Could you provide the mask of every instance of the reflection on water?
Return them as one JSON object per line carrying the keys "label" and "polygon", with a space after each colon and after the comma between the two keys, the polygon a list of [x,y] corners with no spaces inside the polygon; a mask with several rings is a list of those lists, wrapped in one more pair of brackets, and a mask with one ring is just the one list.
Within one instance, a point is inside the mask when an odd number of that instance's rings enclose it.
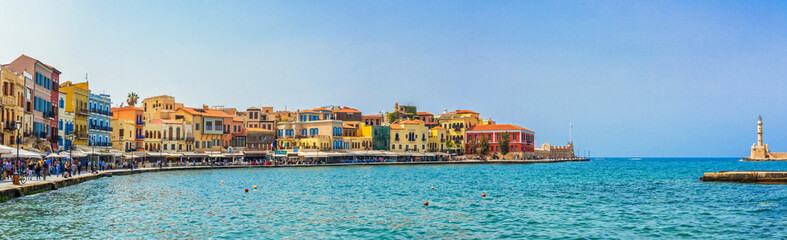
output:
{"label": "reflection on water", "polygon": [[[755,163],[739,162],[734,159],[644,159],[639,161],[613,159],[555,164],[338,167],[208,170],[152,173],[104,178],[50,192],[9,201],[0,205],[0,233],[7,238],[202,238],[208,237],[233,238],[451,238],[550,238],[559,237],[580,238],[787,238],[787,185],[758,185],[697,182],[703,172],[725,170],[787,170],[787,163]],[[424,201],[430,201],[429,207],[422,206]]]}

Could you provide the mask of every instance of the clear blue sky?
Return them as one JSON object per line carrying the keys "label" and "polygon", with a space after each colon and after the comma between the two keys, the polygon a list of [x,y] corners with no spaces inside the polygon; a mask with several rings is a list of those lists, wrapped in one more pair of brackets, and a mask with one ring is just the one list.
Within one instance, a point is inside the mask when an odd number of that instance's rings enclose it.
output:
{"label": "clear blue sky", "polygon": [[218,105],[242,108],[262,105],[293,110],[332,104],[355,107],[368,114],[392,110],[394,102],[417,105],[419,110],[439,113],[443,110],[470,109],[499,122],[519,125],[536,131],[536,143],[566,144],[569,122],[573,122],[577,152],[588,150],[595,156],[746,156],[756,137],[756,117],[761,113],[765,121],[765,139],[773,151],[787,151],[787,1],[510,1],[146,1],[57,1],[0,1],[0,62],[8,63],[24,52],[62,70],[61,80],[81,81],[88,72],[92,90],[112,94],[114,103],[120,103],[131,90],[144,97],[169,93],[189,106]]}

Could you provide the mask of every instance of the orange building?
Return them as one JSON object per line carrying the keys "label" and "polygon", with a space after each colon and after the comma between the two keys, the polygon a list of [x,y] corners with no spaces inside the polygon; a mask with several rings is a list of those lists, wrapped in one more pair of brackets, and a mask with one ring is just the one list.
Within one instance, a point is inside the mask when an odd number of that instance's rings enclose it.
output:
{"label": "orange building", "polygon": [[112,108],[111,111],[113,116],[110,121],[113,128],[111,139],[113,148],[116,150],[127,151],[142,151],[142,146],[145,138],[143,131],[145,124],[143,120],[143,109],[132,106],[128,106],[120,108]]}

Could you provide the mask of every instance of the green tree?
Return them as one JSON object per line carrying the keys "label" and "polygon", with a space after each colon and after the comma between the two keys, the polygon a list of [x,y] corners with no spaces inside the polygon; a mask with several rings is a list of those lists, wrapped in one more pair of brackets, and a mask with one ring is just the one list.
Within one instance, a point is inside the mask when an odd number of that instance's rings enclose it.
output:
{"label": "green tree", "polygon": [[399,118],[399,113],[397,112],[390,112],[392,113],[387,113],[386,115],[389,123],[395,123]]}
{"label": "green tree", "polygon": [[504,156],[509,152],[509,145],[510,137],[508,132],[504,132],[500,137],[499,144],[501,154]]}
{"label": "green tree", "polygon": [[487,154],[490,147],[490,145],[489,140],[485,134],[482,134],[479,141],[477,148],[477,152],[482,156],[483,156]]}
{"label": "green tree", "polygon": [[134,92],[132,92],[128,94],[126,102],[127,102],[128,106],[135,106],[135,105],[138,101],[139,96]]}

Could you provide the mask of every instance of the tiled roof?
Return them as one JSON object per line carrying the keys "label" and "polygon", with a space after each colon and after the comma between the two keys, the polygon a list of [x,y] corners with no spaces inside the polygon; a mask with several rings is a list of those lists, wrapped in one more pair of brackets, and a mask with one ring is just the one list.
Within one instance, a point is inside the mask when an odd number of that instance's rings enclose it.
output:
{"label": "tiled roof", "polygon": [[469,131],[493,131],[514,130],[523,130],[534,133],[533,131],[525,128],[520,127],[515,125],[507,124],[500,124],[498,125],[476,125],[466,130]]}
{"label": "tiled roof", "polygon": [[383,118],[379,115],[362,115],[363,118]]}
{"label": "tiled roof", "polygon": [[433,130],[447,130],[445,128],[438,126],[431,128]]}
{"label": "tiled roof", "polygon": [[176,120],[164,119],[154,119],[150,120],[150,123],[159,124],[180,124],[181,122]]}
{"label": "tiled roof", "polygon": [[419,125],[424,123],[423,121],[419,120],[408,120],[400,123],[403,124],[419,124]]}
{"label": "tiled roof", "polygon": [[451,113],[460,114],[477,114],[479,113],[469,110],[459,110],[455,111],[451,112]]}
{"label": "tiled roof", "polygon": [[331,111],[331,110],[326,108],[320,107],[322,108],[317,108],[311,110],[313,111]]}
{"label": "tiled roof", "polygon": [[336,112],[361,112],[357,110],[352,108],[345,107],[337,111]]}
{"label": "tiled roof", "polygon": [[390,127],[390,129],[395,130],[402,130],[405,128],[402,125],[398,124],[391,124]]}
{"label": "tiled roof", "polygon": [[426,112],[417,112],[417,115],[434,115],[432,113]]}
{"label": "tiled roof", "polygon": [[116,107],[111,108],[111,111],[118,111],[135,110],[140,110],[140,111],[143,109],[133,106],[124,106],[126,107],[118,108],[114,108]]}
{"label": "tiled roof", "polygon": [[205,117],[218,117],[222,118],[231,116],[222,111],[218,110],[217,110],[198,108],[182,107],[178,109],[182,109],[190,114],[195,115],[199,115]]}

